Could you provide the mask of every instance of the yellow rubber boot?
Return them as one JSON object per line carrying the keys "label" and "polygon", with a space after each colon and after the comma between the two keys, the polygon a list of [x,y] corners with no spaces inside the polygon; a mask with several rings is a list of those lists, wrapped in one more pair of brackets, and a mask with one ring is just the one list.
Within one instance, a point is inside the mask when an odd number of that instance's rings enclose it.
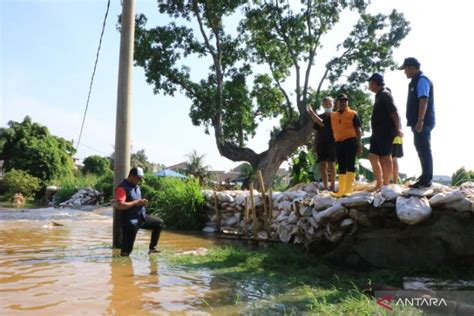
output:
{"label": "yellow rubber boot", "polygon": [[355,175],[357,175],[353,172],[347,172],[346,174],[346,178],[345,195],[347,196],[352,194],[354,189],[354,183]]}
{"label": "yellow rubber boot", "polygon": [[342,197],[344,194],[346,190],[346,174],[339,174],[339,185],[338,192],[336,193],[331,193],[331,196],[336,197]]}

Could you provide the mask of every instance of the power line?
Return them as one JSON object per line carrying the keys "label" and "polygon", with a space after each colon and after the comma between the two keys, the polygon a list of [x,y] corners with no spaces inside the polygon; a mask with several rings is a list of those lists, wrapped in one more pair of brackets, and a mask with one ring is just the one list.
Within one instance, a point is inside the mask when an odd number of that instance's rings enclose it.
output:
{"label": "power line", "polygon": [[76,147],[76,151],[78,150],[80,143],[82,135],[84,125],[88,108],[92,89],[95,74],[101,47],[103,35],[105,30],[106,22],[109,10],[110,4],[110,0],[108,0],[106,11],[104,18],[103,24],[98,47],[94,66],[93,71],[91,78],[88,95],[85,109],[82,122],[80,131],[77,144]]}
{"label": "power line", "polygon": [[83,146],[90,149],[91,150],[96,151],[94,152],[100,153],[106,156],[109,156],[110,154],[111,153],[106,153],[102,151],[88,145],[84,143],[82,143],[82,147]]}

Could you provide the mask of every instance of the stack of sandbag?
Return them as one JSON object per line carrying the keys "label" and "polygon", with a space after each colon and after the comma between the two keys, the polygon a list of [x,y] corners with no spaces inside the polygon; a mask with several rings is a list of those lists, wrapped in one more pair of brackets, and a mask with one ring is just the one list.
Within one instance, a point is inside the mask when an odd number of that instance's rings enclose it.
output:
{"label": "stack of sandbag", "polygon": [[474,212],[474,182],[467,182],[462,184],[459,188],[451,188],[447,187],[442,191],[432,197],[429,201],[431,206],[439,207],[445,209],[449,209],[458,211],[463,212],[465,211],[470,212]]}
{"label": "stack of sandbag", "polygon": [[[204,231],[213,232],[217,230],[216,196],[220,220],[220,228],[229,231],[235,231],[242,235],[252,236],[255,223],[259,238],[269,238],[283,242],[308,243],[320,240],[326,240],[330,242],[338,242],[346,235],[354,232],[360,227],[370,228],[375,226],[393,225],[393,221],[398,219],[402,223],[411,225],[419,223],[429,218],[432,211],[432,207],[451,208],[461,211],[472,211],[474,198],[474,183],[466,183],[457,189],[437,184],[430,188],[424,189],[412,189],[399,185],[387,185],[377,192],[362,191],[355,192],[350,196],[337,199],[332,197],[327,191],[318,192],[317,185],[307,184],[300,184],[284,192],[273,192],[271,204],[267,193],[267,205],[271,205],[270,215],[264,213],[262,193],[253,191],[257,222],[253,223],[252,211],[249,191],[225,191],[219,192],[203,191],[209,215],[209,220]],[[244,214],[246,197],[247,201],[248,217]],[[265,224],[271,229],[267,235]]]}
{"label": "stack of sandbag", "polygon": [[102,194],[98,191],[92,188],[88,187],[89,188],[83,188],[81,189],[77,192],[68,200],[59,204],[62,207],[78,207],[86,205],[95,205],[99,203],[102,196]]}

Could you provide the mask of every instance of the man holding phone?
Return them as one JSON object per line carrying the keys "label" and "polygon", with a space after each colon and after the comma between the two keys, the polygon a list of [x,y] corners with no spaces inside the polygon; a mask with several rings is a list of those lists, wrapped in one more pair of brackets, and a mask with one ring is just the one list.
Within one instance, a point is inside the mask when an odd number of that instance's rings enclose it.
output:
{"label": "man holding phone", "polygon": [[145,207],[148,203],[147,199],[142,199],[139,183],[144,179],[144,172],[142,168],[138,167],[133,167],[130,171],[128,177],[121,182],[115,190],[116,209],[120,211],[120,216],[122,231],[121,256],[129,256],[133,249],[135,239],[139,229],[151,229],[152,233],[148,253],[150,254],[160,252],[156,248],[160,235],[163,224],[163,220],[155,216],[147,215]]}

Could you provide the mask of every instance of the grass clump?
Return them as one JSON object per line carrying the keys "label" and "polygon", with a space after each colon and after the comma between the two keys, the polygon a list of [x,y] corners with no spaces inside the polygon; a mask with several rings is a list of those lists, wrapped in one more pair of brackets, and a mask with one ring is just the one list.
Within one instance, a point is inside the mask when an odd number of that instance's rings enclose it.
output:
{"label": "grass clump", "polygon": [[412,307],[393,306],[393,311],[389,311],[376,304],[376,299],[372,296],[377,284],[401,288],[403,277],[412,276],[440,277],[448,275],[454,278],[466,279],[474,277],[474,268],[467,271],[454,271],[447,268],[418,271],[379,269],[380,270],[355,271],[329,265],[313,255],[305,253],[302,249],[279,244],[255,251],[244,247],[233,246],[213,247],[205,256],[179,256],[169,257],[170,261],[191,271],[204,269],[213,275],[213,290],[222,286],[228,300],[216,300],[205,298],[212,307],[222,304],[238,304],[242,306],[240,310],[245,313],[263,315],[286,314],[290,315],[306,313],[321,315],[383,315],[387,314],[422,315],[421,311]]}

